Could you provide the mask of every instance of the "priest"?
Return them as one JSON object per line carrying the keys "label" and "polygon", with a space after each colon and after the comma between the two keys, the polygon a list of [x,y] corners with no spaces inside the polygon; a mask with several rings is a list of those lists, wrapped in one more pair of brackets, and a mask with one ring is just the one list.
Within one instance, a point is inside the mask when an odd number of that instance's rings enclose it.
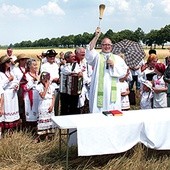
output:
{"label": "priest", "polygon": [[104,111],[115,110],[121,110],[121,98],[120,87],[118,86],[119,78],[121,78],[125,76],[127,72],[127,66],[124,61],[121,57],[112,53],[112,45],[113,47],[111,40],[108,38],[104,38],[101,42],[101,52],[98,52],[95,48],[98,39],[101,33],[101,31],[99,27],[97,27],[94,38],[93,38],[89,44],[86,49],[86,58],[88,63],[93,66],[93,71],[91,83],[90,88],[89,102],[90,112],[93,113],[100,113]]}

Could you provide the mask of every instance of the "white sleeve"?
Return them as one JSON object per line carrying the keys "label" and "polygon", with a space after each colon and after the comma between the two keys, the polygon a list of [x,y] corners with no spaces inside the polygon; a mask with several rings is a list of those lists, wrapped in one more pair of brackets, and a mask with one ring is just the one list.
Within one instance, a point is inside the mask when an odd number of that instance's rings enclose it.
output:
{"label": "white sleeve", "polygon": [[0,86],[0,95],[4,93],[4,91],[1,85]]}
{"label": "white sleeve", "polygon": [[94,66],[95,64],[95,60],[98,55],[98,52],[94,49],[90,50],[90,46],[88,45],[87,44],[85,57],[89,65],[90,65]]}
{"label": "white sleeve", "polygon": [[111,67],[109,67],[109,71],[111,75],[111,76],[119,78],[123,78],[126,74],[127,72],[127,68],[128,68],[125,62],[120,56],[116,55],[114,55],[115,59],[115,62],[113,68]]}

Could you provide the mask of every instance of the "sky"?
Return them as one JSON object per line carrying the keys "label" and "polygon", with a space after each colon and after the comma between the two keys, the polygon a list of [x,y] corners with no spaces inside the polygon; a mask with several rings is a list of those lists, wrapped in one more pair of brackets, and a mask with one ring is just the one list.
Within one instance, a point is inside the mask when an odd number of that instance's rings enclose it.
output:
{"label": "sky", "polygon": [[102,19],[100,21],[101,32],[106,33],[110,29],[116,32],[127,29],[134,31],[139,27],[146,33],[153,29],[159,29],[164,27],[170,24],[170,0],[0,0],[0,45],[6,45],[18,43],[29,40],[34,41],[43,38],[55,38],[63,36],[72,35],[83,34],[84,32],[93,33],[99,24],[99,4],[105,4],[105,8]]}

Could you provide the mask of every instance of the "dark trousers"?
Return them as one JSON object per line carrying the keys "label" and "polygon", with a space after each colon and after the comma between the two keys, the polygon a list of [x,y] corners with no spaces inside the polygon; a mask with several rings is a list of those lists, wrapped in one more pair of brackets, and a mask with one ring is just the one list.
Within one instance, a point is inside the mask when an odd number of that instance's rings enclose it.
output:
{"label": "dark trousers", "polygon": [[140,89],[140,82],[138,80],[138,75],[133,75],[132,77],[132,81],[130,81],[129,85],[129,89],[132,90],[134,85],[135,82],[136,90],[138,90]]}
{"label": "dark trousers", "polygon": [[55,116],[58,116],[59,114],[59,104],[60,94],[59,90],[55,90],[55,97],[54,110]]}
{"label": "dark trousers", "polygon": [[69,115],[76,114],[80,114],[80,110],[81,109],[77,108],[79,97],[79,95],[71,95],[64,93],[60,93],[60,100],[61,104],[60,102],[61,105],[60,110],[61,114],[59,115]]}

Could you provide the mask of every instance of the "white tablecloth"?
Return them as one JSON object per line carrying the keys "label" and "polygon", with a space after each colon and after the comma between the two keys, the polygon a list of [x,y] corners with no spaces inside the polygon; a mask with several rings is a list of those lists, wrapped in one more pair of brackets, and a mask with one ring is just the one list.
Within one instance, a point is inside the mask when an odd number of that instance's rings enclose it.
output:
{"label": "white tablecloth", "polygon": [[156,149],[170,149],[170,108],[163,109],[138,110],[136,110],[123,112],[123,116],[106,116],[100,113],[92,114],[73,115],[63,116],[56,116],[51,119],[57,124],[59,128],[64,129],[77,128],[78,151],[78,155],[81,156],[97,155],[106,154],[118,153],[126,151],[130,149],[138,143],[142,143],[148,147]]}

